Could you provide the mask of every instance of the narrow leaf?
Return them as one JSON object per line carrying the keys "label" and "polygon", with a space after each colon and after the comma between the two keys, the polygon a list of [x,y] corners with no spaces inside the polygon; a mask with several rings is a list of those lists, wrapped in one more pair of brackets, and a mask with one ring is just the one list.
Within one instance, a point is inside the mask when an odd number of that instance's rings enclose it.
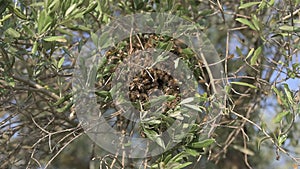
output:
{"label": "narrow leaf", "polygon": [[196,111],[202,112],[200,111],[202,111],[198,106],[189,104],[184,104],[184,106],[185,106]]}
{"label": "narrow leaf", "polygon": [[12,28],[8,28],[6,31],[7,34],[14,38],[19,38],[20,37],[20,33],[15,30]]}
{"label": "narrow leaf", "polygon": [[247,148],[242,147],[237,145],[233,145],[233,148],[247,155],[253,156],[254,154],[255,156],[255,153],[249,149]]}
{"label": "narrow leaf", "polygon": [[57,67],[59,70],[62,66],[64,62],[65,58],[66,57],[62,57],[59,61]]}
{"label": "narrow leaf", "polygon": [[207,147],[215,142],[215,140],[213,139],[206,139],[208,140],[204,140],[199,142],[192,143],[191,146],[193,148],[202,148]]}
{"label": "narrow leaf", "polygon": [[249,52],[246,57],[247,60],[250,56],[252,56],[253,52],[254,52],[254,48],[251,48]]}
{"label": "narrow leaf", "polygon": [[194,163],[190,162],[185,162],[187,163],[177,165],[177,166],[172,169],[182,169]]}
{"label": "narrow leaf", "polygon": [[248,26],[253,30],[256,30],[255,26],[252,24],[253,23],[248,20],[243,18],[237,18],[236,20],[239,22]]}
{"label": "narrow leaf", "polygon": [[289,88],[288,84],[283,84],[285,93],[288,100],[291,105],[295,104],[294,99],[293,101],[292,93]]}
{"label": "narrow leaf", "polygon": [[256,49],[253,56],[250,61],[251,66],[252,65],[255,65],[258,59],[258,58],[262,52],[262,48],[260,45],[260,47]]}
{"label": "narrow leaf", "polygon": [[232,84],[243,86],[249,87],[254,89],[258,88],[257,87],[251,84],[244,82],[229,82]]}
{"label": "narrow leaf", "polygon": [[236,47],[236,52],[237,52],[239,56],[243,56],[241,49],[237,46]]}
{"label": "narrow leaf", "polygon": [[265,137],[264,137],[258,140],[258,145],[257,146],[258,150],[260,150],[261,144],[265,141],[269,139],[273,139],[271,137],[267,136]]}
{"label": "narrow leaf", "polygon": [[239,9],[249,8],[249,7],[260,4],[262,2],[248,2],[250,3],[245,3],[241,5],[240,5]]}
{"label": "narrow leaf", "polygon": [[300,27],[298,26],[291,26],[285,25],[278,28],[282,30],[284,31],[293,32],[300,32]]}
{"label": "narrow leaf", "polygon": [[46,36],[48,37],[44,37],[43,40],[50,42],[54,41],[59,42],[67,42],[67,41],[64,36]]}
{"label": "narrow leaf", "polygon": [[256,29],[256,30],[260,31],[260,26],[261,24],[259,20],[256,15],[253,15],[251,20],[254,25]]}
{"label": "narrow leaf", "polygon": [[289,111],[284,111],[276,115],[274,119],[273,120],[274,123],[279,123],[284,117],[290,113]]}
{"label": "narrow leaf", "polygon": [[75,8],[77,4],[74,4],[70,6],[65,13],[65,16],[68,16],[72,11],[73,13],[73,11]]}
{"label": "narrow leaf", "polygon": [[36,40],[33,45],[31,53],[34,54],[37,52],[38,46],[38,42]]}
{"label": "narrow leaf", "polygon": [[195,100],[194,99],[193,97],[188,97],[190,98],[187,98],[183,100],[182,100],[180,104],[184,104],[189,103]]}

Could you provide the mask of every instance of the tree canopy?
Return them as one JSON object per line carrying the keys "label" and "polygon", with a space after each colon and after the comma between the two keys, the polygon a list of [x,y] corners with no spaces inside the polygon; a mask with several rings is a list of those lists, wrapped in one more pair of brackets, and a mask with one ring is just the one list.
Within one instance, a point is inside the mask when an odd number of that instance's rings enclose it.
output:
{"label": "tree canopy", "polygon": [[[0,0],[0,168],[153,168],[169,169],[178,168],[270,168],[274,166],[284,168],[298,168],[300,164],[299,134],[300,92],[300,0],[258,0],[254,1],[234,0],[227,1],[177,0],[131,0],[127,1],[115,0],[50,0]],[[91,136],[94,130],[88,127],[98,124],[100,116],[105,118],[101,122],[109,124],[111,128],[130,137],[140,136],[156,143],[164,152],[142,158],[128,158],[125,148],[136,142],[127,142],[115,153],[97,145]],[[122,32],[128,36],[117,41],[115,34],[127,29],[125,25],[136,24],[137,29],[141,25],[150,29],[155,28],[155,32],[142,33]],[[193,27],[187,27],[183,24],[172,24],[180,21],[168,18],[164,21],[164,14],[180,18],[185,22],[192,23]],[[195,40],[181,36],[198,29],[202,37]],[[175,138],[171,139],[176,144],[167,149],[169,143],[159,137],[167,132]],[[198,48],[196,44],[205,44],[203,49],[205,57],[196,57]],[[153,49],[153,60],[143,59],[148,53],[136,54]],[[177,33],[171,34],[159,25],[169,25]],[[208,134],[202,131],[206,125],[213,129]],[[98,55],[88,56],[101,45]],[[137,22],[137,16],[145,16],[145,22]],[[122,109],[124,105],[130,105],[130,114]],[[216,54],[219,60],[207,63]],[[222,73],[215,79],[213,70]],[[92,91],[83,92],[86,86],[92,87]],[[136,16],[131,20],[123,20],[127,16]],[[175,67],[173,75],[166,71]],[[129,59],[132,66],[123,66]],[[126,77],[133,77],[126,86]],[[107,25],[112,25],[114,29],[107,31]],[[180,59],[168,60],[173,55]],[[88,106],[94,100],[97,106]],[[85,119],[95,122],[87,125]],[[90,66],[93,62],[97,58],[96,66]],[[153,19],[158,18],[155,23],[147,21]],[[194,76],[194,81],[188,81],[190,76]],[[144,67],[136,74],[137,67]],[[160,67],[153,67],[158,63],[162,63]],[[139,119],[138,128],[134,120]],[[220,72],[217,63],[223,67]],[[222,93],[221,101],[216,99]],[[123,101],[126,96],[128,102]]]}

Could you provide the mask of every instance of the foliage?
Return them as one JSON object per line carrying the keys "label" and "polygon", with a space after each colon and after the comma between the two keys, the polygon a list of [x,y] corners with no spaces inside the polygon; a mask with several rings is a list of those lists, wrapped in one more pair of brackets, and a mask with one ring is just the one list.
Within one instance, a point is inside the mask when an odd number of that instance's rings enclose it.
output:
{"label": "foliage", "polygon": [[[300,94],[299,90],[300,78],[299,53],[300,45],[300,0],[262,0],[253,2],[240,0],[222,1],[157,0],[133,0],[129,1],[113,0],[54,0],[14,1],[0,0],[0,133],[0,168],[42,168],[46,167],[81,168],[85,167],[138,168],[243,168],[265,168],[271,165],[272,161],[284,159],[288,168],[300,166],[299,133],[299,106]],[[76,116],[71,80],[76,60],[83,46],[90,37],[96,39],[96,31],[120,16],[146,12],[163,12],[170,13],[196,23],[208,37],[220,53],[224,67],[224,76],[222,80],[226,94],[226,104],[222,108],[223,112],[221,120],[211,138],[201,138],[201,125],[190,126],[187,136],[174,148],[157,157],[142,159],[126,159],[107,152],[88,140]],[[96,94],[100,103],[104,106],[111,102],[110,88],[101,88],[109,78],[117,63],[121,62],[121,57],[113,61],[112,56],[121,56],[129,52],[131,41],[125,39],[107,54],[108,60],[99,66],[97,73],[98,87]],[[172,110],[173,107],[143,122],[142,127],[144,136],[155,139],[167,127],[171,124],[174,118],[181,118],[185,115]],[[176,43],[168,37],[158,37],[151,38],[151,45],[179,54],[184,58],[195,75],[205,77],[205,71],[197,69],[198,61],[193,60],[193,52],[188,48],[176,47]],[[213,96],[208,87],[206,91],[193,97],[193,102],[185,101],[188,107],[200,112],[207,112],[211,111],[208,105]],[[171,105],[176,97],[158,98],[169,99]],[[266,159],[266,151],[275,155]],[[210,86],[209,82],[204,80],[203,84]],[[78,148],[90,146],[90,149]],[[77,163],[82,160],[82,167]],[[142,103],[147,106],[147,100]],[[126,122],[119,118],[119,122]]]}

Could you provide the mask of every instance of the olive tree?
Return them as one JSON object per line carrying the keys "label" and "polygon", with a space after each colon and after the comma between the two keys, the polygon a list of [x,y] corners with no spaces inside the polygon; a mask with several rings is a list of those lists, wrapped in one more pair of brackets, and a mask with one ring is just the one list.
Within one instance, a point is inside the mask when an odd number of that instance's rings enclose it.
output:
{"label": "olive tree", "polygon": [[[299,153],[299,108],[300,60],[299,56],[300,8],[300,0],[264,0],[251,2],[242,0],[220,1],[199,1],[179,0],[175,1],[135,0],[126,1],[112,0],[101,0],[97,1],[87,0],[31,0],[1,0],[0,13],[0,168],[158,168],[264,168],[277,165],[297,168],[300,164]],[[93,96],[98,105],[96,109],[102,113],[95,115],[101,117],[107,112],[105,120],[114,129],[132,136],[134,123],[124,117],[124,112],[116,109],[117,94],[113,79],[123,72],[117,68],[128,59],[136,57],[142,59],[136,52],[145,51],[152,48],[175,55],[182,60],[195,78],[193,84],[195,88],[185,88],[184,92],[180,89],[181,81],[165,71],[153,68],[145,62],[148,67],[133,75],[133,79],[128,86],[121,84],[126,89],[130,104],[138,113],[146,111],[148,120],[142,121],[135,134],[148,138],[164,148],[168,144],[158,139],[178,119],[194,120],[185,132],[184,136],[174,134],[181,139],[173,147],[156,155],[143,158],[128,158],[125,151],[111,152],[96,144],[82,121],[78,116],[80,110],[75,106],[85,107],[88,102],[90,92],[84,97],[78,97],[81,88],[74,90],[74,77],[77,71],[87,71],[82,77],[92,76]],[[175,37],[165,32],[156,32],[131,34],[129,30],[126,38],[116,41],[112,33],[102,34],[96,31],[102,30],[123,16],[144,15],[161,13],[179,17],[194,25],[203,34],[204,41]],[[80,59],[93,44],[105,45],[107,43],[114,45],[101,53],[101,58],[98,65],[89,69],[83,66],[86,59]],[[197,44],[209,42],[217,50],[212,53],[217,54],[219,59],[215,61],[208,53],[203,57],[197,57]],[[161,52],[153,60],[173,66],[178,62],[167,62]],[[188,32],[193,29],[176,25],[172,29]],[[212,128],[209,133],[203,132],[206,124]],[[151,94],[158,90],[161,96],[152,98]],[[191,110],[197,112],[197,118],[188,115]],[[150,107],[165,100],[162,106]],[[187,74],[178,73],[178,77],[185,78]],[[212,71],[220,73],[217,77],[212,75]],[[87,114],[94,111],[85,108]],[[218,87],[213,90],[216,80]],[[221,101],[216,100],[221,93]],[[124,147],[134,143],[127,142]],[[217,63],[223,68],[216,68]],[[93,75],[87,70],[93,70]],[[167,25],[168,21],[162,24]]]}

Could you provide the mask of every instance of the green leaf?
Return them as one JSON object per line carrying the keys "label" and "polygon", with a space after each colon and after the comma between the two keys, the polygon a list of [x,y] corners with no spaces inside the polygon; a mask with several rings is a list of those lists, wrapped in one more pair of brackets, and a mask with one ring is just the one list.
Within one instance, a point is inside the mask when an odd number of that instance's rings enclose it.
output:
{"label": "green leaf", "polygon": [[184,48],[186,49],[182,49],[182,53],[188,56],[194,55],[195,54],[191,48]]}
{"label": "green leaf", "polygon": [[251,59],[250,62],[251,65],[255,65],[257,62],[258,58],[262,52],[262,47],[261,46],[259,47],[255,50],[254,54]]}
{"label": "green leaf", "polygon": [[259,7],[258,10],[260,11],[264,9],[266,9],[264,8],[268,5],[267,4],[266,0],[262,0],[258,7]]}
{"label": "green leaf", "polygon": [[191,146],[193,148],[202,148],[207,147],[214,143],[215,141],[215,139],[208,139],[198,142],[192,143]]}
{"label": "green leaf", "polygon": [[273,120],[274,123],[278,123],[281,122],[281,121],[284,117],[290,113],[289,111],[284,111],[282,112],[277,114]]}
{"label": "green leaf", "polygon": [[21,19],[26,20],[27,19],[26,15],[23,14],[19,9],[12,6],[9,6],[10,10],[12,10],[14,14],[20,18]]}
{"label": "green leaf", "polygon": [[184,118],[181,113],[181,111],[173,111],[170,115],[169,113],[169,117],[175,118],[179,120],[183,120]]}
{"label": "green leaf", "polygon": [[58,113],[62,113],[67,111],[72,107],[73,103],[74,102],[71,102],[69,103],[63,107],[61,108],[56,109],[56,110]]}
{"label": "green leaf", "polygon": [[199,155],[199,152],[193,149],[188,148],[184,151],[186,152],[194,157],[195,157]]}
{"label": "green leaf", "polygon": [[253,52],[254,52],[254,48],[251,48],[246,57],[247,60],[250,56],[252,56]]}
{"label": "green leaf", "polygon": [[53,103],[53,106],[58,106],[68,100],[72,97],[72,94],[69,94],[65,95],[66,96],[60,98],[57,102]]}
{"label": "green leaf", "polygon": [[76,7],[77,4],[74,4],[70,6],[65,13],[65,16],[67,16],[71,13],[73,12]]}
{"label": "green leaf", "polygon": [[190,162],[185,162],[187,163],[177,165],[176,167],[172,167],[172,169],[182,169],[194,163]]}
{"label": "green leaf", "polygon": [[257,89],[257,87],[251,84],[244,82],[229,82],[232,84],[243,86],[249,87],[255,89]]}
{"label": "green leaf", "polygon": [[164,149],[165,149],[165,144],[162,138],[158,136],[159,137],[156,137],[155,141],[158,145]]}
{"label": "green leaf", "polygon": [[38,46],[38,42],[36,40],[33,45],[31,53],[34,54],[37,52]]}
{"label": "green leaf", "polygon": [[46,13],[45,9],[44,11],[41,11],[39,15],[38,22],[38,33],[41,33],[39,34],[43,33],[49,29],[52,23],[53,19],[47,14]]}
{"label": "green leaf", "polygon": [[204,9],[203,11],[202,9],[198,15],[201,16],[206,16],[213,13],[215,11],[211,9]]}
{"label": "green leaf", "polygon": [[163,160],[163,162],[167,164],[171,159],[172,158],[172,154],[168,154]]}
{"label": "green leaf", "polygon": [[186,104],[194,101],[194,98],[192,97],[188,97],[190,98],[187,98],[181,101],[180,104]]}
{"label": "green leaf", "polygon": [[[104,49],[111,46],[112,40],[111,36],[109,32],[103,32],[100,36],[100,37],[97,36],[98,37],[91,37],[93,38],[93,42],[96,44],[99,44],[99,47],[102,49]],[[96,36],[96,34],[94,35],[95,36]],[[98,43],[95,43],[96,42]]]}
{"label": "green leaf", "polygon": [[239,56],[243,56],[241,49],[237,46],[236,47],[236,52],[237,52]]}
{"label": "green leaf", "polygon": [[278,146],[282,146],[282,144],[285,140],[286,142],[287,136],[286,134],[285,134],[280,136],[279,135],[278,142]]}
{"label": "green leaf", "polygon": [[199,112],[203,112],[202,111],[199,107],[200,106],[188,104],[184,104],[184,106]]}
{"label": "green leaf", "polygon": [[44,6],[44,2],[38,2],[30,4],[30,7],[43,7]]}
{"label": "green leaf", "polygon": [[189,155],[185,152],[181,152],[181,153],[176,154],[173,158],[169,160],[169,164],[171,162],[177,162],[182,160],[183,158],[188,156]]}
{"label": "green leaf", "polygon": [[54,42],[52,41],[61,42],[67,42],[67,41],[64,36],[47,36],[42,39],[48,42]]}
{"label": "green leaf", "polygon": [[265,141],[269,139],[271,139],[271,137],[267,136],[264,137],[258,140],[258,142],[257,146],[258,150],[260,150],[261,144]]}
{"label": "green leaf", "polygon": [[147,125],[157,125],[163,123],[161,122],[163,121],[154,119],[146,118],[148,119],[144,119],[141,121]]}
{"label": "green leaf", "polygon": [[59,70],[61,68],[65,60],[65,57],[62,57],[59,61],[57,67]]}
{"label": "green leaf", "polygon": [[291,105],[295,104],[294,99],[293,101],[292,93],[289,88],[288,84],[283,84],[285,93],[289,103]]}
{"label": "green leaf", "polygon": [[254,25],[256,29],[256,30],[260,31],[260,26],[261,24],[259,20],[256,15],[253,15],[251,20]]}
{"label": "green leaf", "polygon": [[269,3],[270,6],[273,6],[275,2],[275,0],[270,0]]}
{"label": "green leaf", "polygon": [[253,30],[257,30],[256,29],[252,22],[251,23],[248,19],[240,18],[235,19],[239,22],[248,26]]}
{"label": "green leaf", "polygon": [[249,8],[249,7],[260,4],[262,2],[248,2],[250,3],[245,3],[241,5],[240,5],[239,9]]}
{"label": "green leaf", "polygon": [[[169,99],[170,96],[168,95],[162,95],[151,99],[148,103],[152,106],[155,106],[161,104],[165,102]],[[173,98],[175,98],[174,95]]]}
{"label": "green leaf", "polygon": [[1,20],[0,18],[0,23],[8,19],[13,15],[11,14],[10,14],[3,16]]}
{"label": "green leaf", "polygon": [[103,98],[110,97],[110,92],[108,91],[103,90],[101,91],[97,91],[94,93],[98,96],[99,96]]}
{"label": "green leaf", "polygon": [[89,5],[84,12],[84,14],[88,13],[92,11],[97,7],[98,3],[95,1],[90,4]]}
{"label": "green leaf", "polygon": [[9,35],[13,38],[19,38],[20,37],[20,33],[13,29],[13,28],[9,28],[4,32]]}
{"label": "green leaf", "polygon": [[242,147],[238,145],[233,145],[233,148],[247,155],[253,156],[254,154],[255,156],[255,153],[249,149],[244,147]]}
{"label": "green leaf", "polygon": [[300,32],[300,27],[291,26],[287,25],[282,25],[284,26],[280,26],[279,29],[284,31],[291,32]]}
{"label": "green leaf", "polygon": [[232,88],[231,85],[226,85],[225,87],[225,91],[228,95],[229,94]]}
{"label": "green leaf", "polygon": [[61,5],[61,1],[59,0],[53,0],[49,6],[48,9],[50,9],[49,13],[51,13],[57,11]]}
{"label": "green leaf", "polygon": [[35,35],[34,31],[26,26],[27,25],[22,25],[22,27],[27,34],[31,36],[34,36]]}

